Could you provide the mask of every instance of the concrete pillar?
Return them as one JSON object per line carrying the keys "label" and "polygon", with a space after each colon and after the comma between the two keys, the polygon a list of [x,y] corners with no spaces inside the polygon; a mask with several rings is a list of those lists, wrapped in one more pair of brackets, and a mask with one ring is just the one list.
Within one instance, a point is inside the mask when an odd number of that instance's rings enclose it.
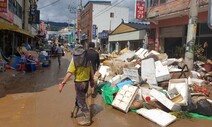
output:
{"label": "concrete pillar", "polygon": [[14,54],[15,48],[15,39],[16,41],[15,37],[15,33],[13,31],[12,36],[12,54]]}
{"label": "concrete pillar", "polygon": [[130,48],[131,44],[129,40],[127,43],[128,50],[129,49],[130,50],[131,46]]}
{"label": "concrete pillar", "polygon": [[199,6],[199,1],[192,0],[190,4],[189,15],[189,21],[187,33],[186,49],[185,56],[185,63],[191,71],[193,69],[194,55],[194,47],[196,39],[197,25],[198,10]]}
{"label": "concrete pillar", "polygon": [[119,42],[116,42],[116,50],[114,51],[118,52],[119,50]]}
{"label": "concrete pillar", "polygon": [[158,51],[159,49],[159,27],[157,23],[156,28],[156,32],[155,45],[155,50]]}
{"label": "concrete pillar", "polygon": [[148,36],[147,32],[146,32],[143,42],[143,48],[146,49],[147,49],[148,43]]}
{"label": "concrete pillar", "polygon": [[111,47],[111,43],[109,41],[107,47],[108,47],[107,50],[109,54],[111,52],[110,47]]}

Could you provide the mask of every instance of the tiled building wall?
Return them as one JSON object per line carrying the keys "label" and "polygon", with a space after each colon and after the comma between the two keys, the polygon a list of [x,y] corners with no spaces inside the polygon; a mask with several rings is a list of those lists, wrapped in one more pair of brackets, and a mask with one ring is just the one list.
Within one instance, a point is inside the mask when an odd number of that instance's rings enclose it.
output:
{"label": "tiled building wall", "polygon": [[[190,4],[191,0],[173,0],[169,2],[166,2],[166,3],[156,6],[152,7],[147,9],[147,17],[149,18],[154,17],[160,15],[167,14],[175,12],[184,10],[188,9]],[[200,6],[205,5],[209,4],[208,3],[208,0],[199,0],[199,2]]]}

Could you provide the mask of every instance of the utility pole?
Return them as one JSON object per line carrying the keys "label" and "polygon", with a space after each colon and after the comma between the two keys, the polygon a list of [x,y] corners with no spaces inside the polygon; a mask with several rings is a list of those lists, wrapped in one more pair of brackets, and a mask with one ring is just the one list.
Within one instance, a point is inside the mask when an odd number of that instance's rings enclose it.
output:
{"label": "utility pole", "polygon": [[189,12],[189,20],[187,34],[186,48],[185,55],[185,65],[186,63],[190,71],[191,70],[193,69],[194,55],[194,47],[196,38],[197,24],[197,20],[199,4],[199,0],[191,0]]}
{"label": "utility pole", "polygon": [[81,35],[80,37],[81,33],[81,19],[82,5],[82,0],[80,0],[78,11],[77,14],[78,12],[78,16],[77,29],[77,35],[78,43],[81,43],[81,37],[80,39]]}

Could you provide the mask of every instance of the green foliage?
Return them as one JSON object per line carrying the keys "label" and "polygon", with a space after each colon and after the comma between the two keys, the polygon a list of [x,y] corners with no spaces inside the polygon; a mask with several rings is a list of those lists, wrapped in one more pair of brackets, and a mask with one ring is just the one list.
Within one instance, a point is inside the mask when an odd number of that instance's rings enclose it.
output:
{"label": "green foliage", "polygon": [[175,57],[178,58],[184,57],[185,53],[185,47],[181,46],[183,47],[177,46],[175,49]]}
{"label": "green foliage", "polygon": [[198,60],[203,61],[203,62],[207,61],[207,58],[204,54],[204,49],[202,45],[198,44],[199,45],[195,45],[194,48],[194,55],[197,59]]}
{"label": "green foliage", "polygon": [[177,112],[178,111],[170,113],[175,116],[179,119],[191,119],[192,117],[189,112],[185,111],[179,111]]}

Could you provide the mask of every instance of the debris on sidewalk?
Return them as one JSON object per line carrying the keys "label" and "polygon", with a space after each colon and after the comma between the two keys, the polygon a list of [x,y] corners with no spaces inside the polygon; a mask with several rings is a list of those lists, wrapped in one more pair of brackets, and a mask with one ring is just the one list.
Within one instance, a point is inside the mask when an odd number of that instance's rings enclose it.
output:
{"label": "debris on sidewalk", "polygon": [[[189,71],[187,65],[184,64],[184,60],[181,58],[168,58],[168,55],[164,53],[159,53],[153,50],[149,52],[148,50],[141,48],[136,52],[125,49],[119,54],[115,54],[103,55],[109,57],[102,57],[102,63],[99,69],[95,75],[99,75],[99,78],[95,78],[103,92],[105,88],[101,85],[108,81],[110,84],[107,88],[111,88],[119,90],[115,93],[102,92],[104,101],[106,100],[105,96],[110,96],[110,103],[105,103],[112,106],[116,109],[120,110],[126,113],[131,110],[136,110],[136,112],[142,116],[147,118],[161,126],[167,126],[178,118],[174,116],[173,117],[172,113],[181,112],[196,113],[207,116],[212,117],[212,103],[211,99],[212,97],[211,93],[212,87],[212,72],[204,69],[203,63],[199,62],[194,62],[194,69]],[[211,60],[207,60],[211,67]]]}

